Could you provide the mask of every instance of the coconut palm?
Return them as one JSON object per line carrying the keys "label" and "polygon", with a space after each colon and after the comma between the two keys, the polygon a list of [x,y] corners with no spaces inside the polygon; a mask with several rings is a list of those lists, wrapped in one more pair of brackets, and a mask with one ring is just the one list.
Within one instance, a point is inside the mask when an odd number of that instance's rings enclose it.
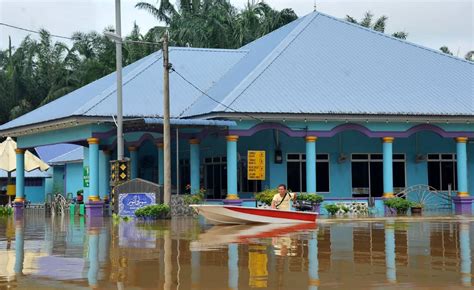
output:
{"label": "coconut palm", "polygon": [[[387,23],[388,17],[383,15],[378,18],[374,20],[374,15],[369,11],[365,13],[364,18],[361,19],[363,20],[358,21],[353,17],[346,15],[346,19],[345,20],[352,23],[357,24],[364,27],[369,28],[382,33],[385,33],[386,21]],[[408,33],[401,31],[400,32],[396,32],[392,34],[392,36],[401,39],[406,39],[408,35]]]}

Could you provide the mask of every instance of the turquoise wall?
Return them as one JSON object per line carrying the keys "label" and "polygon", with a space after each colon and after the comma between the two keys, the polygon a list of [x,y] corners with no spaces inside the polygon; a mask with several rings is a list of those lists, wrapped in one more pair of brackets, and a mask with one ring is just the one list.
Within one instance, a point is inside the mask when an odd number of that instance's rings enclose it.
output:
{"label": "turquoise wall", "polygon": [[[382,141],[378,138],[370,138],[356,131],[347,131],[330,138],[320,138],[317,142],[317,153],[328,153],[330,157],[330,193],[321,193],[328,197],[342,197],[347,198],[352,197],[351,174],[351,164],[350,157],[352,153],[382,153]],[[393,153],[404,153],[406,160],[406,186],[421,184],[427,184],[427,161],[417,163],[415,159],[417,154],[440,153],[456,153],[455,141],[450,138],[443,138],[432,132],[420,132],[410,137],[394,139]],[[276,147],[272,130],[266,130],[249,137],[241,137],[238,141],[238,151],[240,156],[246,156],[248,150],[266,150],[267,158],[267,166],[266,179],[262,186],[275,187],[279,184],[287,182],[286,175],[287,168],[286,159],[287,153],[305,153],[305,142],[303,138],[291,138],[283,133],[279,133],[280,146],[283,156],[283,164],[274,164],[274,152]],[[200,148],[201,165],[205,157],[225,156],[226,149],[224,136],[212,135],[201,141]],[[189,159],[189,145],[185,139],[180,141],[180,159]],[[474,173],[474,144],[468,144],[469,171]],[[341,151],[349,158],[344,163],[338,163],[337,160]],[[474,192],[474,176],[470,176],[470,192]],[[175,163],[174,151],[171,162]],[[174,173],[173,169],[173,184],[174,182]]]}
{"label": "turquoise wall", "polygon": [[75,197],[78,190],[83,189],[83,178],[82,180],[83,172],[83,166],[82,162],[77,162],[79,163],[70,163],[66,164],[66,193],[72,193],[74,198]]}
{"label": "turquoise wall", "polygon": [[55,165],[57,166],[53,166],[53,181],[52,192],[53,194],[57,192],[65,193],[64,192],[64,166],[62,165]]}
{"label": "turquoise wall", "polygon": [[45,180],[49,178],[43,178],[42,185],[43,186],[25,186],[25,189],[26,199],[32,203],[44,203],[45,199]]}

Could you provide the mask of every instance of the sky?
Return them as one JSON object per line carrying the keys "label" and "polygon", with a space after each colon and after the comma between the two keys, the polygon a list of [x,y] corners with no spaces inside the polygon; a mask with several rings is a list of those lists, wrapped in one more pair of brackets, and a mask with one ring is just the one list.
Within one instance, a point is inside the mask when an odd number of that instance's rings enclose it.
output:
{"label": "sky", "polygon": [[[366,11],[371,11],[376,17],[383,15],[388,16],[386,32],[390,33],[400,31],[408,32],[408,40],[430,48],[437,49],[445,45],[457,56],[462,57],[469,51],[474,49],[474,0],[360,0],[356,1],[344,0],[316,0],[316,6],[318,11],[341,18],[350,15],[360,20]],[[0,0],[0,22],[35,30],[43,28],[54,34],[68,36],[77,31],[87,32],[92,31],[102,31],[106,27],[115,24],[114,0],[52,0],[48,1],[36,0]],[[144,11],[133,8],[138,0],[122,0],[122,30],[124,35],[131,31],[134,21],[139,25],[143,33],[158,23],[151,15]],[[315,0],[265,0],[268,4],[277,9],[292,8],[299,16],[303,16],[313,11]],[[11,36],[13,46],[17,46],[28,33],[0,26],[0,50],[8,47],[8,36]],[[246,4],[248,0],[230,0],[234,5],[241,8]],[[149,0],[150,3],[156,3],[156,0]]]}

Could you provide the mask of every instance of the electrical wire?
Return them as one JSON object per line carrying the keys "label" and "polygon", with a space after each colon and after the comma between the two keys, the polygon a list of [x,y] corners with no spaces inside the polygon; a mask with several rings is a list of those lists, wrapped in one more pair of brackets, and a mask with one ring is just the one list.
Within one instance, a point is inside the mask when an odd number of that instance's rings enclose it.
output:
{"label": "electrical wire", "polygon": [[[174,69],[172,66],[170,70],[174,72],[186,82],[202,94],[210,99],[216,103],[223,106],[228,109],[236,113],[238,113],[244,115],[260,122],[263,122],[263,120],[253,116],[247,113],[241,112],[225,104],[214,98],[205,92],[196,85],[183,76],[183,75]],[[179,118],[183,115],[185,111],[189,109],[189,107],[182,111],[181,114],[177,117]]]}
{"label": "electrical wire", "polygon": [[[0,26],[3,26],[15,29],[33,33],[37,34],[41,34],[41,32],[13,25],[8,24],[6,23],[0,22]],[[122,42],[127,43],[137,44],[156,45],[161,45],[161,43],[159,42],[153,42],[134,40],[129,40],[123,39]],[[54,34],[52,34],[48,32],[48,34],[52,37],[70,40],[72,41],[77,40],[77,39],[70,37]]]}

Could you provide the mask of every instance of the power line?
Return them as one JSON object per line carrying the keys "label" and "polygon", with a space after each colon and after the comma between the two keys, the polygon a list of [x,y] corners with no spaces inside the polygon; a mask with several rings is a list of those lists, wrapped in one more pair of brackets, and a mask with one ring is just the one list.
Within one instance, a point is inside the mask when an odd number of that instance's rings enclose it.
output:
{"label": "power line", "polygon": [[[260,122],[264,121],[247,113],[241,112],[225,104],[214,98],[202,90],[197,86],[186,78],[172,67],[171,66],[171,71],[175,72],[178,76],[179,76],[186,82],[197,90],[204,95],[216,103],[223,106],[228,109],[236,113],[238,113],[244,115]],[[189,108],[184,109],[178,117],[179,118],[190,108],[188,107]]]}
{"label": "power line", "polygon": [[[37,34],[41,34],[41,32],[21,27],[0,22],[0,26],[5,26],[11,28],[20,30]],[[126,43],[140,44],[155,45],[161,45],[161,43],[159,42],[153,42],[134,40],[128,40],[124,39],[123,42]],[[48,32],[48,34],[52,37],[60,38],[62,39],[73,40],[71,41],[77,40],[77,39],[70,37],[54,34],[52,34]]]}
{"label": "power line", "polygon": [[[0,22],[0,25],[16,29],[28,32],[39,34],[42,34],[38,31],[37,31],[29,29],[16,26]],[[52,34],[48,34],[53,37],[60,38],[64,39],[73,40],[73,38],[59,35]]]}

